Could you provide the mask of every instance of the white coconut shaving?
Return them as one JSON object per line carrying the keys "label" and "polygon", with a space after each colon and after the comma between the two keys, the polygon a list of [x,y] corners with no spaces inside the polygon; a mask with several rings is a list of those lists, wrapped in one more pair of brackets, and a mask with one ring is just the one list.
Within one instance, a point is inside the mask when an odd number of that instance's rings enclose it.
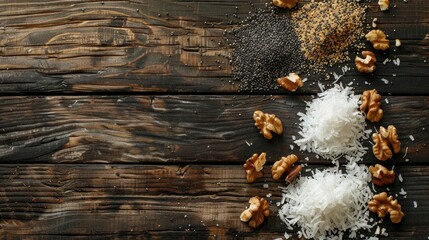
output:
{"label": "white coconut shaving", "polygon": [[371,179],[366,166],[359,166],[355,163],[351,163],[346,166],[348,173],[342,173],[336,168],[326,169],[322,171],[316,170],[313,176],[301,177],[292,184],[283,189],[283,194],[284,204],[279,212],[279,216],[286,224],[288,228],[296,225],[300,227],[300,231],[306,239],[340,239],[348,229],[354,236],[359,229],[369,230],[372,226],[368,224],[369,220],[369,214],[367,206],[368,201],[372,198],[372,194],[368,184]]}
{"label": "white coconut shaving", "polygon": [[360,140],[367,139],[368,135],[365,131],[365,116],[358,110],[358,106],[360,99],[360,95],[355,95],[350,87],[345,88],[341,85],[335,85],[334,87],[318,94],[319,97],[308,103],[307,101],[306,114],[299,112],[300,120],[300,133],[301,138],[294,141],[300,148],[300,150],[304,150],[315,153],[326,159],[330,159],[334,162],[342,156],[349,160],[361,160],[367,149],[362,146]]}

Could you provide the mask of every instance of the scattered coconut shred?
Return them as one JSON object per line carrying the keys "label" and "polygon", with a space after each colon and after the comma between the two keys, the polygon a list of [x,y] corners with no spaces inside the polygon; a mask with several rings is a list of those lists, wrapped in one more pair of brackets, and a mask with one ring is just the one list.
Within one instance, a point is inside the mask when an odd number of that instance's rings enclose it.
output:
{"label": "scattered coconut shred", "polygon": [[300,118],[301,138],[294,141],[300,148],[300,150],[304,150],[315,153],[326,159],[331,159],[334,163],[338,165],[337,159],[343,156],[351,162],[358,161],[363,157],[367,149],[362,146],[361,141],[367,139],[370,131],[365,131],[366,124],[365,117],[358,109],[358,104],[360,100],[360,96],[355,95],[351,88],[347,87],[345,88],[341,85],[335,85],[334,87],[318,94],[319,97],[310,102],[307,102],[306,113],[297,113]]}
{"label": "scattered coconut shred", "polygon": [[[298,233],[299,237],[322,239],[342,239],[345,231],[350,231],[349,238],[355,238],[358,230],[369,230],[374,226],[369,224],[369,212],[367,204],[372,197],[372,193],[368,183],[372,181],[367,166],[357,164],[365,154],[367,149],[363,147],[361,142],[369,137],[371,130],[365,132],[365,117],[359,110],[360,95],[355,95],[351,88],[335,85],[334,87],[319,93],[318,97],[307,103],[306,113],[297,113],[300,117],[301,138],[294,141],[302,150],[306,150],[331,160],[337,166],[322,171],[318,170],[313,171],[311,176],[303,176],[283,189],[283,198],[280,204],[282,206],[279,212],[279,216],[287,224],[288,230],[297,225],[300,229]],[[345,174],[339,169],[339,157],[345,157],[348,161]]]}
{"label": "scattered coconut shred", "polygon": [[283,189],[283,195],[282,204],[285,203],[279,211],[280,218],[286,223],[288,228],[298,225],[301,229],[298,234],[303,236],[307,239],[313,238],[318,239],[342,239],[345,230],[350,230],[350,238],[356,237],[357,231],[361,229],[368,230],[374,226],[368,225],[369,217],[369,212],[367,206],[368,201],[372,198],[372,194],[368,184],[371,179],[368,169],[364,166],[359,166],[355,163],[350,163],[346,168],[346,173],[342,173],[336,168],[326,169],[322,171],[316,170],[312,176],[305,177],[301,177],[296,181]]}

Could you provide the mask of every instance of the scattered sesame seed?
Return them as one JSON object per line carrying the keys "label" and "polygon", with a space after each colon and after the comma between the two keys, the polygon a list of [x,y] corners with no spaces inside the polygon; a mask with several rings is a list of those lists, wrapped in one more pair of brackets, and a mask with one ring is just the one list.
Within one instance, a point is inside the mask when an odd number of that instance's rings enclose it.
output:
{"label": "scattered sesame seed", "polygon": [[339,0],[334,0],[330,1],[312,1],[306,4],[300,9],[292,14],[292,20],[297,24],[294,24],[295,30],[301,42],[301,49],[307,59],[313,62],[313,69],[322,71],[324,66],[332,66],[333,64],[345,62],[350,59],[348,55],[349,51],[347,51],[350,47],[359,49],[363,46],[359,46],[358,41],[363,35],[363,20],[365,17],[365,7],[354,2]]}

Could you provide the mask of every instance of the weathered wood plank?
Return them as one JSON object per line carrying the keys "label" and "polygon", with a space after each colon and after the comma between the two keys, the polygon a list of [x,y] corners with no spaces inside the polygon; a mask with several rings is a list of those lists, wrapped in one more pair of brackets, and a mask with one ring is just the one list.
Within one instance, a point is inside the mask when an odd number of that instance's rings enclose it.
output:
{"label": "weathered wood plank", "polygon": [[[39,2],[17,1],[0,4],[0,21],[2,25],[0,31],[0,93],[87,92],[101,91],[130,92],[232,92],[237,90],[236,85],[230,84],[232,70],[229,61],[232,49],[227,46],[223,38],[224,31],[234,27],[256,8],[265,6],[266,0],[256,0],[251,4],[246,0],[232,2],[228,1],[149,1],[140,3],[127,1],[97,1],[85,2],[71,0],[67,1],[37,1]],[[425,0],[418,0],[408,4],[398,0],[390,4],[398,6],[387,12],[378,12],[374,6],[368,12],[368,23],[373,16],[378,18],[379,27],[387,33],[391,39],[401,38],[404,46],[395,52],[392,48],[388,57],[399,57],[402,63],[399,68],[390,64],[379,67],[375,78],[390,77],[395,73],[395,87],[380,86],[380,91],[398,94],[426,94],[429,87],[427,72],[428,44],[429,23],[426,17],[428,13]],[[346,83],[353,78],[360,80],[374,79],[352,71]],[[319,89],[314,85],[307,85],[301,91],[313,93]],[[320,76],[312,76],[313,79],[325,78]]]}
{"label": "weathered wood plank", "polygon": [[[91,237],[96,236],[112,236],[169,237],[177,235],[179,239],[188,236],[198,236],[204,239],[214,239],[216,234],[219,238],[252,238],[259,237],[266,239],[282,236],[286,229],[276,215],[278,208],[275,203],[281,200],[281,194],[277,186],[284,186],[284,181],[272,181],[268,168],[264,170],[264,178],[252,184],[246,183],[244,172],[240,165],[225,166],[207,165],[184,166],[118,165],[93,164],[87,165],[8,165],[2,164],[0,168],[1,190],[0,206],[1,212],[0,234],[6,239],[17,239],[21,237],[48,239],[71,236]],[[397,194],[403,187],[408,197],[398,195],[398,199],[406,215],[402,223],[394,226],[387,220],[381,225],[387,229],[389,236],[385,239],[425,239],[429,233],[426,227],[429,223],[427,216],[429,212],[429,188],[426,184],[429,180],[429,166],[404,166],[395,166],[395,171],[403,176],[403,184],[397,180],[390,188],[390,193]],[[259,229],[255,230],[240,222],[239,215],[246,205],[248,198],[254,195],[264,195],[272,193],[270,209],[272,214]],[[321,166],[309,166],[308,169],[321,168]],[[418,202],[418,207],[414,208],[413,201]],[[262,184],[268,184],[268,188],[264,188]],[[378,187],[377,192],[385,189]],[[296,229],[292,233],[296,236]]]}
{"label": "weathered wood plank", "polygon": [[[326,163],[327,161],[315,158],[314,154],[300,153],[297,148],[289,149],[293,143],[292,136],[299,137],[298,117],[296,112],[305,112],[305,101],[311,100],[311,96],[228,96],[177,95],[173,96],[97,96],[1,97],[0,102],[0,161],[4,163],[101,163],[127,163],[132,162],[159,163],[188,162],[225,163],[241,163],[255,152],[268,152],[268,162],[273,162],[286,154],[295,153],[309,158],[312,163]],[[368,123],[369,130],[379,126],[396,125],[403,146],[400,153],[395,155],[393,162],[404,162],[408,159],[415,163],[428,163],[429,98],[425,96],[383,96],[384,117],[380,123],[374,124]],[[256,109],[275,114],[283,121],[285,133],[269,141],[262,136],[255,127],[252,115]],[[365,162],[375,162],[374,155],[370,151],[365,158]],[[363,144],[370,148],[371,142],[367,141]],[[410,139],[410,134],[414,136],[415,142]],[[388,99],[389,105],[384,100]]]}

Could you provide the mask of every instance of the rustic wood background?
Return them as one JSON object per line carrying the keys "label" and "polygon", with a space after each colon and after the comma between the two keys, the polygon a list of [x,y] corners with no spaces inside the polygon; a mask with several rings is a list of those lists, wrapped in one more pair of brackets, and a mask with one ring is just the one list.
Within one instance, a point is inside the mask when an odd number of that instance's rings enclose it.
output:
{"label": "rustic wood background", "polygon": [[[237,85],[231,78],[230,56],[232,51],[224,39],[225,30],[234,29],[254,8],[264,8],[270,0],[237,0],[172,1],[168,0],[115,1],[47,0],[40,1],[10,0],[0,2],[0,239],[115,239],[159,239],[271,239],[283,236],[286,229],[277,215],[276,203],[282,198],[278,186],[284,186],[285,182],[272,180],[266,167],[264,178],[252,184],[246,183],[242,163],[253,153],[268,152],[268,166],[285,154],[296,153],[302,160],[308,156],[308,169],[330,167],[329,162],[291,148],[293,136],[298,136],[298,111],[305,111],[305,103],[320,91],[316,83],[323,76],[309,76],[305,86],[293,94],[283,91],[252,93],[237,93]],[[388,162],[405,180],[401,183],[397,179],[388,191],[395,195],[403,188],[408,196],[397,196],[406,216],[401,224],[393,225],[388,220],[381,223],[390,235],[383,239],[428,239],[429,235],[429,133],[429,2],[425,0],[392,0],[389,12],[378,12],[376,1],[371,1],[367,14],[368,25],[376,16],[378,27],[386,32],[390,39],[401,38],[402,48],[391,47],[387,53],[378,53],[378,70],[373,76],[357,73],[352,62],[346,64],[353,69],[340,79],[345,85],[352,81],[356,92],[376,88],[388,102],[382,101],[385,116],[379,124],[368,124],[370,128],[391,124],[396,125],[403,146],[401,152]],[[255,230],[240,222],[239,217],[251,196],[271,194],[271,215],[260,228]],[[252,113],[257,109],[276,114],[284,123],[285,133],[269,141],[265,140],[253,126]],[[363,162],[368,165],[378,162],[369,152]],[[383,60],[400,58],[400,67]],[[335,66],[327,72],[341,73],[341,68]],[[298,238],[295,229],[292,233],[294,240]],[[331,80],[320,80],[328,86]],[[380,78],[389,79],[386,85]]]}

